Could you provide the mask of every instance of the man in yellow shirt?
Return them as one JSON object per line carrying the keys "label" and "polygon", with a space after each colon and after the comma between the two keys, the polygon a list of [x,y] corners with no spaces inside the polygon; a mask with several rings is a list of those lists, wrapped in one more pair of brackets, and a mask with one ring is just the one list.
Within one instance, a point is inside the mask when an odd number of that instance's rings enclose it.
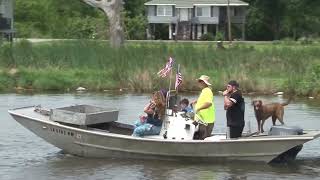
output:
{"label": "man in yellow shirt", "polygon": [[197,79],[198,83],[199,86],[202,90],[199,96],[199,98],[192,104],[195,104],[195,121],[200,124],[199,125],[198,137],[195,136],[196,139],[202,139],[202,140],[211,135],[214,126],[215,116],[215,109],[213,101],[213,95],[212,91],[209,86],[212,86],[209,82],[209,77],[205,75],[202,75],[201,77]]}

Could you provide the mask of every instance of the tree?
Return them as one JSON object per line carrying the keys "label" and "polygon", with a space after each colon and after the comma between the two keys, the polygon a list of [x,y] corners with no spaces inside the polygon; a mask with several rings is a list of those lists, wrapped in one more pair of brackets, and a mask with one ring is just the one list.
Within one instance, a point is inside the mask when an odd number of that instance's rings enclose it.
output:
{"label": "tree", "polygon": [[320,4],[319,1],[305,0],[287,0],[287,6],[285,14],[284,23],[286,26],[286,32],[288,35],[292,35],[293,39],[296,39],[310,35],[314,35],[319,36],[319,34],[320,33],[316,34],[315,33],[320,31],[318,31],[320,23],[320,17],[319,19],[320,14],[319,12],[320,8]]}
{"label": "tree", "polygon": [[122,0],[82,0],[86,3],[103,11],[107,16],[109,20],[109,26],[110,42],[111,46],[117,48],[124,44],[124,34],[121,20],[121,16],[122,4],[123,4]]}
{"label": "tree", "polygon": [[248,0],[245,2],[249,2],[250,6],[248,12],[248,24],[247,22],[248,28],[248,34],[250,39],[267,40],[272,40],[279,39],[282,26],[281,27],[281,22],[283,18],[284,14],[285,6],[285,1],[287,0]]}
{"label": "tree", "polygon": [[107,18],[103,12],[93,8],[78,0],[67,0],[69,1],[61,0],[30,0],[26,1],[22,0],[16,0],[15,5],[14,18],[15,16],[14,24],[16,31],[16,37],[23,38],[41,38],[74,39],[89,39],[93,38],[102,39],[107,39],[107,30],[108,22]]}
{"label": "tree", "polygon": [[134,17],[130,18],[127,14],[125,17],[125,29],[126,39],[131,40],[142,40],[146,38],[146,33],[147,21],[145,16],[143,15],[138,15]]}
{"label": "tree", "polygon": [[253,40],[273,40],[282,38],[287,37],[291,37],[294,39],[298,39],[301,37],[306,37],[311,36],[315,37],[319,36],[320,20],[320,1],[308,0],[243,0],[250,4],[249,8],[248,6],[247,29],[248,39]]}
{"label": "tree", "polygon": [[124,0],[124,10],[125,8],[124,18],[126,39],[133,40],[145,39],[146,37],[146,33],[147,23],[148,25],[147,19],[145,15],[145,8],[144,3],[150,0]]}
{"label": "tree", "polygon": [[144,15],[145,9],[144,3],[150,0],[124,0],[125,4],[124,5],[125,11],[126,9],[127,15],[128,17],[133,18],[140,15]]}

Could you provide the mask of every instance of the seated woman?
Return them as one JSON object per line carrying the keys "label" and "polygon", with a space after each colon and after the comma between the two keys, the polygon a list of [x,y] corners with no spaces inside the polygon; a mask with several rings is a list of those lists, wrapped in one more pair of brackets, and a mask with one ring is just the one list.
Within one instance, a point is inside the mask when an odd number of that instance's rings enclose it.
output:
{"label": "seated woman", "polygon": [[163,94],[159,91],[158,91],[153,94],[152,100],[148,103],[144,109],[144,112],[148,115],[145,117],[141,116],[140,118],[140,122],[136,123],[135,124],[135,128],[133,133],[132,136],[141,137],[145,136],[146,135],[157,135],[160,133],[162,125],[162,120],[164,119],[165,113],[165,99]]}

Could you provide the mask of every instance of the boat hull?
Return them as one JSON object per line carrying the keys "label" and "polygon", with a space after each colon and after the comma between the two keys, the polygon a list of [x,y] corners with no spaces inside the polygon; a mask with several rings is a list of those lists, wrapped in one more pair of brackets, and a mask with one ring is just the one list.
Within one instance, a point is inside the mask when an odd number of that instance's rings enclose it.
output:
{"label": "boat hull", "polygon": [[261,137],[243,138],[231,140],[208,141],[194,140],[170,140],[162,139],[140,138],[124,135],[98,131],[82,129],[60,124],[49,120],[39,115],[30,116],[30,114],[19,113],[19,111],[9,111],[15,120],[28,129],[51,144],[61,149],[67,153],[79,156],[88,157],[105,157],[128,158],[151,159],[176,160],[201,161],[217,162],[237,160],[270,162],[278,156],[290,149],[313,139],[319,136],[319,131],[317,135],[304,136],[278,137]]}

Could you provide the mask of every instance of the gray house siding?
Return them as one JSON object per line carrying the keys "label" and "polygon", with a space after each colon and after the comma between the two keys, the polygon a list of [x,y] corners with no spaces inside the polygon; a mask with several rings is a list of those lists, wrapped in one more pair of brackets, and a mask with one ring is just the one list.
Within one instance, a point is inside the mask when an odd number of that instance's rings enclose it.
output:
{"label": "gray house siding", "polygon": [[218,16],[217,18],[209,17],[195,17],[192,19],[192,23],[195,24],[219,24]]}
{"label": "gray house siding", "polygon": [[219,24],[219,7],[217,7],[211,6],[210,9],[210,17],[196,17],[195,14],[195,9],[194,11],[194,15],[192,19],[192,23],[195,24]]}
{"label": "gray house siding", "polygon": [[[0,18],[3,20],[0,22],[5,23],[6,20],[9,25],[9,27],[5,29],[12,29],[13,25],[13,0],[0,0]],[[5,27],[5,24],[1,24],[4,25]]]}
{"label": "gray house siding", "polygon": [[150,16],[156,16],[156,6],[154,5],[150,6],[147,6],[147,14],[148,18]]}
{"label": "gray house siding", "polygon": [[0,0],[0,31],[1,35],[5,37],[6,39],[11,40],[12,40],[13,34],[14,33],[13,26],[13,0]]}
{"label": "gray house siding", "polygon": [[0,0],[0,13],[2,16],[3,17],[12,19],[13,17],[13,0]]}
{"label": "gray house siding", "polygon": [[169,23],[173,23],[174,24],[178,22],[178,21],[177,17],[163,16],[148,16],[147,18],[149,23],[159,24],[163,23],[165,24]]}
{"label": "gray house siding", "polygon": [[147,6],[147,16],[148,22],[153,24],[170,23],[177,23],[177,20],[176,11],[173,5],[172,8],[172,16],[158,16],[157,13],[157,6],[155,5],[151,5],[153,6]]}
{"label": "gray house siding", "polygon": [[[219,24],[220,20],[219,16],[223,18],[222,22],[226,21],[226,15],[220,15],[220,13],[226,13],[226,11],[220,11],[221,8],[224,8],[222,7],[216,7],[212,6],[211,5],[210,10],[211,17],[197,17],[195,13],[195,8],[191,9],[188,9],[188,12],[191,12],[192,17],[191,19],[192,23],[199,24]],[[149,23],[176,23],[180,20],[179,15],[179,9],[173,9],[173,16],[157,16],[157,6],[148,6],[147,9],[147,18]],[[243,22],[245,18],[245,8],[243,7],[232,7],[231,10],[232,14],[231,15],[231,22],[234,23],[243,23]],[[236,14],[234,13],[237,12]]]}

